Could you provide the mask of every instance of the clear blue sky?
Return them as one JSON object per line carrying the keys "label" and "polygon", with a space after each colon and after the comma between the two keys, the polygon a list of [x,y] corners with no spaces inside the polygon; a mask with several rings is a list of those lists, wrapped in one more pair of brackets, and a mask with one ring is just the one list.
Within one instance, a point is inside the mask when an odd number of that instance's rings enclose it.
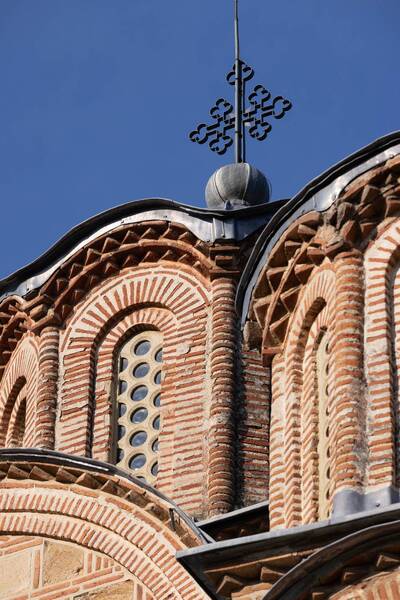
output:
{"label": "clear blue sky", "polygon": [[[224,78],[233,63],[232,0],[0,0],[0,195],[1,201],[0,276],[5,276],[38,256],[72,226],[103,210],[137,198],[160,196],[203,207],[203,190],[208,177],[217,167],[232,160],[232,154],[219,158],[205,147],[188,142],[188,131],[208,116],[208,109],[217,97],[232,93]],[[288,0],[281,2],[266,0],[241,0],[242,56],[256,69],[256,81],[292,100],[295,108],[281,121],[276,121],[269,141],[249,143],[248,159],[270,176],[274,199],[292,196],[310,180],[341,159],[380,136],[400,128],[399,30],[400,2],[396,0]]]}

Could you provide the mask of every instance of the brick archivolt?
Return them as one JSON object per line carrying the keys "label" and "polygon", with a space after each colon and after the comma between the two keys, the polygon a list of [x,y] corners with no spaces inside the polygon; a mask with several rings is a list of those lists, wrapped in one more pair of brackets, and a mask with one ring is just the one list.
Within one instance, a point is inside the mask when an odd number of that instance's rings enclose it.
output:
{"label": "brick archivolt", "polygon": [[400,255],[400,219],[397,219],[386,229],[368,249],[365,256],[366,298],[365,337],[365,365],[368,395],[369,471],[368,483],[371,487],[385,483],[389,485],[399,486],[400,446],[398,442],[399,420],[399,370],[400,360],[399,335],[400,319],[399,304],[400,300],[399,279]]}
{"label": "brick archivolt", "polygon": [[[289,333],[284,355],[283,394],[285,400],[283,446],[279,446],[274,449],[283,453],[280,462],[285,465],[284,479],[285,491],[285,526],[315,521],[318,514],[318,458],[316,451],[318,432],[314,424],[318,421],[318,401],[315,384],[315,353],[321,332],[326,330],[331,341],[334,333],[335,315],[335,273],[328,264],[315,274],[304,292],[290,324]],[[278,482],[274,482],[274,472],[271,468],[271,487],[283,484],[279,475]],[[270,458],[277,463],[277,457]],[[333,382],[333,375],[329,375]],[[274,405],[271,412],[274,414]]]}
{"label": "brick archivolt", "polygon": [[39,380],[39,344],[37,338],[28,333],[19,344],[12,356],[0,384],[0,446],[5,446],[6,442],[10,440],[10,435],[20,403],[26,398],[26,415],[24,440],[27,447],[41,446],[37,433],[37,407]]}
{"label": "brick archivolt", "polygon": [[[400,240],[399,214],[400,210],[400,158],[396,157],[358,177],[345,188],[330,209],[322,213],[313,211],[303,215],[290,224],[274,246],[254,288],[245,333],[252,348],[258,346],[267,365],[272,364],[272,397],[270,464],[270,497],[272,521],[277,526],[310,521],[316,519],[311,499],[316,495],[312,482],[315,472],[315,435],[308,434],[317,420],[312,382],[313,344],[320,328],[330,331],[332,359],[330,394],[336,404],[330,408],[330,436],[334,450],[331,473],[332,493],[375,489],[379,486],[399,483],[394,472],[399,469],[399,444],[395,444],[400,421],[399,412],[397,359],[400,354],[397,338],[400,316],[400,303],[398,267]],[[313,290],[319,277],[331,278],[329,297],[320,292],[321,304],[312,308],[313,318],[308,322],[306,297],[319,301]],[[316,326],[312,321],[325,309],[324,322]],[[289,493],[278,490],[285,480]],[[308,448],[302,447],[302,439],[307,439]],[[366,386],[369,390],[368,400],[365,391]],[[282,376],[274,376],[274,369]]]}
{"label": "brick archivolt", "polygon": [[320,267],[315,269],[307,284],[303,288],[289,323],[288,332],[282,352],[272,360],[272,388],[270,470],[271,527],[311,523],[319,518],[318,496],[319,492],[318,474],[319,412],[316,351],[323,332],[328,336],[329,358],[327,421],[329,456],[329,484],[330,512],[343,509],[335,507],[335,496],[340,492],[361,492],[365,483],[367,455],[366,415],[363,374],[364,283],[361,256],[356,252],[345,252],[336,256],[333,261],[326,259]]}
{"label": "brick archivolt", "polygon": [[[187,510],[195,512],[202,511],[207,491],[204,470],[207,454],[207,425],[211,399],[210,381],[206,361],[209,352],[210,308],[210,292],[194,274],[190,275],[185,269],[158,266],[153,269],[141,268],[132,269],[128,274],[116,276],[97,288],[77,307],[62,336],[60,345],[61,379],[56,447],[64,452],[81,455],[92,455],[104,459],[109,454],[110,428],[110,414],[113,392],[111,383],[113,358],[122,340],[137,326],[155,328],[161,331],[163,340],[162,427],[160,435],[160,470],[157,486]],[[92,451],[92,439],[96,442]]]}
{"label": "brick archivolt", "polygon": [[113,559],[142,583],[158,599],[172,598],[176,599],[195,600],[206,597],[175,558],[176,551],[199,544],[200,540],[177,513],[171,518],[171,505],[151,491],[115,476],[87,472],[54,464],[28,462],[25,458],[21,463],[15,460],[11,463],[0,462],[0,527],[3,534],[38,536],[75,543]]}
{"label": "brick archivolt", "polygon": [[[289,569],[283,568],[285,572],[264,596],[262,600],[288,600],[292,598],[331,600],[398,600],[399,596],[400,555],[399,536],[399,520],[360,529],[345,537],[340,537],[311,553],[305,552],[296,556],[296,566]],[[286,554],[282,559],[288,559]],[[280,564],[278,559],[275,564]]]}

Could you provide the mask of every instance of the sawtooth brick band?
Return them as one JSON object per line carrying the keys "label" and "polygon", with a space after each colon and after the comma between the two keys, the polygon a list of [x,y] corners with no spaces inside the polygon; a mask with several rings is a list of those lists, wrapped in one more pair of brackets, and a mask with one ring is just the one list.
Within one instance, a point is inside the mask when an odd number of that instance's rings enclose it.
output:
{"label": "sawtooth brick band", "polygon": [[[120,565],[136,578],[145,589],[150,590],[155,600],[200,600],[206,596],[175,558],[176,551],[186,548],[185,544],[163,519],[169,514],[167,502],[153,496],[148,498],[133,484],[128,484],[132,489],[133,496],[139,494],[142,498],[142,505],[136,505],[127,499],[120,498],[107,491],[90,489],[90,475],[82,474],[82,480],[89,488],[80,485],[37,480],[33,482],[23,478],[17,467],[10,466],[8,482],[2,482],[2,491],[0,495],[0,528],[3,535],[19,535],[40,537],[77,544],[111,559]],[[45,476],[39,467],[34,467],[32,473],[36,479]],[[189,541],[196,543],[196,539],[190,539],[191,534],[185,532]],[[108,489],[112,491],[114,483],[110,480]],[[12,480],[13,475],[20,479]]]}
{"label": "sawtooth brick band", "polygon": [[400,573],[394,572],[395,573],[383,574],[374,577],[357,585],[351,585],[331,596],[331,600],[400,600]]}

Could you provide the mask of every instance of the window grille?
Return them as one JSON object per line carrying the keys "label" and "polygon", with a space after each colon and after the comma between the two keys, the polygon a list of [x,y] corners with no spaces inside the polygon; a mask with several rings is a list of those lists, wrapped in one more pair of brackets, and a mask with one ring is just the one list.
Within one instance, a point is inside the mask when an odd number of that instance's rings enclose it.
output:
{"label": "window grille", "polygon": [[160,407],[161,403],[162,361],[162,337],[160,332],[150,330],[139,333],[127,341],[120,350],[118,361],[118,372],[116,412],[116,429],[115,433],[116,445],[116,465],[132,472],[134,476],[153,484],[157,478],[158,468],[159,436],[161,421]]}

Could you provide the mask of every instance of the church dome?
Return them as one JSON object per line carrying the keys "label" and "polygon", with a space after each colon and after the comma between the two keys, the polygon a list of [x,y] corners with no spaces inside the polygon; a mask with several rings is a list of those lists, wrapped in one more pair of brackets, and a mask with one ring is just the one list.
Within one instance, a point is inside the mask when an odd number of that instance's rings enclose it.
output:
{"label": "church dome", "polygon": [[268,180],[262,172],[248,163],[237,163],[224,166],[216,171],[211,177],[207,183],[205,195],[207,204],[210,209],[223,209],[238,208],[263,204],[269,201],[270,197],[270,188]]}

